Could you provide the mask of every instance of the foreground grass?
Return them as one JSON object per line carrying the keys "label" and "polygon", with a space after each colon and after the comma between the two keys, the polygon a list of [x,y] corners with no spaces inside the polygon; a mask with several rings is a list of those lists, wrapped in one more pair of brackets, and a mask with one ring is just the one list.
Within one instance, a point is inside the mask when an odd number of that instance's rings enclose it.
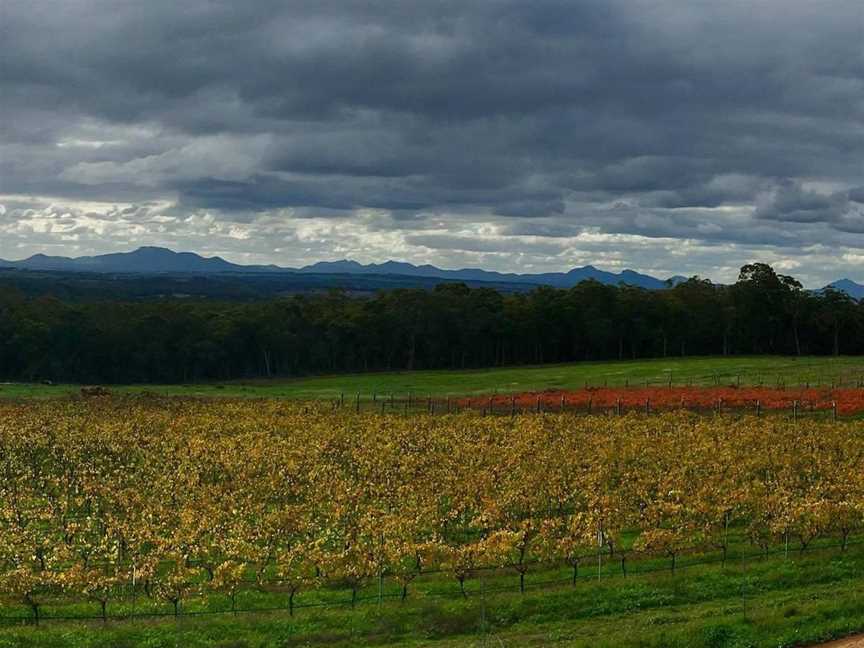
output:
{"label": "foreground grass", "polygon": [[436,596],[436,587],[417,588],[406,602],[368,600],[353,608],[300,609],[293,618],[282,612],[190,617],[166,620],[72,623],[54,622],[38,627],[8,627],[0,630],[0,648],[116,648],[144,646],[151,648],[269,648],[295,646],[545,646],[613,648],[725,648],[800,646],[841,636],[864,627],[864,549],[859,545],[844,554],[834,550],[731,562],[727,565],[697,565],[672,573],[665,571],[635,576],[606,576],[601,580],[585,576],[576,585],[541,583],[554,573],[536,574],[526,593],[495,591],[506,582],[512,586],[513,574],[487,575],[482,582],[475,578],[466,600],[456,596]]}
{"label": "foreground grass", "polygon": [[[377,394],[462,395],[580,388],[587,384],[593,385],[666,384],[671,376],[675,384],[697,384],[733,383],[774,385],[778,379],[790,384],[830,385],[832,380],[842,380],[848,384],[864,377],[864,357],[814,357],[755,356],[737,357],[667,358],[636,361],[587,362],[567,364],[470,370],[448,370],[354,374],[298,378],[181,385],[141,385],[116,387],[114,391],[122,393],[149,392],[174,396],[193,396],[266,397],[308,399],[336,399],[342,392],[348,397],[359,392],[365,395]],[[78,385],[0,384],[0,398],[55,397],[78,393]]]}

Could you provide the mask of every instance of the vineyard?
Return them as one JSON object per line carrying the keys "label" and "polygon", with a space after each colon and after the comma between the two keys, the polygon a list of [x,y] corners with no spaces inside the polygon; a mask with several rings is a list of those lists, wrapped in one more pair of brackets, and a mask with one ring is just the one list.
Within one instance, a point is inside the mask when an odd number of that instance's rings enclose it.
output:
{"label": "vineyard", "polygon": [[0,618],[37,620],[53,617],[171,614],[217,606],[231,612],[254,593],[264,605],[285,607],[290,615],[309,603],[351,605],[364,597],[407,599],[420,581],[434,574],[438,583],[451,582],[456,597],[472,597],[485,570],[510,577],[517,592],[555,570],[572,580],[659,569],[671,572],[708,557],[721,563],[744,546],[757,553],[798,553],[823,544],[845,553],[864,524],[864,432],[860,423],[772,418],[700,416],[685,412],[586,417],[559,413],[485,417],[474,413],[408,416],[334,409],[328,404],[309,405],[264,401],[97,398],[0,405],[0,590],[6,598]]}
{"label": "vineyard", "polygon": [[[833,419],[842,416],[856,416],[864,413],[864,389],[852,387],[842,388],[826,388],[799,386],[786,388],[757,386],[741,387],[735,385],[708,387],[674,386],[667,387],[637,386],[625,388],[600,387],[569,391],[550,390],[542,392],[455,399],[454,406],[493,413],[536,411],[547,411],[621,414],[626,411],[689,410],[696,412],[743,413],[758,415],[763,412],[786,413],[793,417],[812,415],[827,414]],[[442,409],[440,399],[433,404]],[[448,401],[444,401],[443,408],[447,408]]]}

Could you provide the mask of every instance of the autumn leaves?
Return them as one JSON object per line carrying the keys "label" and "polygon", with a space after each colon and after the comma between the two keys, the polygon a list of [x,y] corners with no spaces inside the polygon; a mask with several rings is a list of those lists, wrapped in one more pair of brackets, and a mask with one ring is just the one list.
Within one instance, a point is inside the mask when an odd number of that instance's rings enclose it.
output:
{"label": "autumn leaves", "polygon": [[523,585],[537,561],[570,565],[575,576],[600,553],[627,568],[627,560],[644,556],[663,557],[672,569],[686,551],[728,549],[730,528],[763,549],[778,543],[805,548],[817,537],[831,535],[844,543],[864,522],[864,431],[860,424],[749,418],[699,417],[684,413],[617,417],[546,414],[505,417],[353,414],[269,401],[246,402],[140,399],[94,403],[69,401],[0,407],[0,592],[39,613],[42,605],[59,597],[97,602],[105,615],[115,599],[134,590],[179,612],[185,600],[200,593],[234,599],[243,588],[279,589],[292,609],[297,593],[325,585],[342,585],[356,598],[361,589],[384,578],[398,582],[407,597],[412,581],[426,570],[445,570],[462,585],[486,565],[511,569]]}

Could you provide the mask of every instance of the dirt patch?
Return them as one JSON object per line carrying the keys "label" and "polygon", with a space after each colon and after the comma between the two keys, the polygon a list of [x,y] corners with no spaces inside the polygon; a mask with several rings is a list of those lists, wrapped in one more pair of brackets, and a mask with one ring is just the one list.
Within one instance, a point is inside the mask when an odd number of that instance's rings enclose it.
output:
{"label": "dirt patch", "polygon": [[813,648],[864,648],[864,635],[857,635],[855,636],[819,645]]}

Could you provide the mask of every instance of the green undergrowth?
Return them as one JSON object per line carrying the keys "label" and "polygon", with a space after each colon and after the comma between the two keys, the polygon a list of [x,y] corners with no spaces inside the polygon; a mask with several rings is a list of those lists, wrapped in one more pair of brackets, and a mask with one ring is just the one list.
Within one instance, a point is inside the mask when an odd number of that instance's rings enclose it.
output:
{"label": "green undergrowth", "polygon": [[[788,385],[829,386],[834,381],[853,386],[864,377],[864,357],[835,357],[738,356],[725,357],[665,358],[630,361],[585,362],[564,364],[483,369],[387,372],[181,385],[148,385],[118,386],[111,389],[118,393],[149,392],[162,395],[179,396],[321,399],[338,398],[341,393],[350,398],[358,392],[369,398],[372,393],[383,394],[434,396],[505,393],[551,389],[579,389],[587,384],[616,386],[653,384],[658,385],[668,384],[669,378],[677,385],[701,385],[730,384],[775,386],[779,380]],[[59,397],[79,393],[79,385],[18,384],[0,384],[0,398]]]}
{"label": "green undergrowth", "polygon": [[[433,575],[412,589],[404,603],[397,596],[379,601],[372,587],[357,606],[300,607],[292,617],[285,611],[207,614],[129,620],[44,622],[38,627],[7,621],[0,631],[0,647],[79,648],[167,647],[252,648],[302,646],[570,646],[607,648],[688,647],[700,648],[800,646],[836,637],[864,628],[864,547],[855,544],[846,552],[825,548],[803,554],[793,552],[713,564],[695,564],[675,570],[665,569],[627,575],[603,573],[600,580],[588,565],[575,585],[570,584],[566,570],[539,569],[529,575],[527,591],[520,595],[512,572],[504,570],[474,574],[465,599],[444,574]],[[238,607],[274,602],[279,592],[251,593]],[[225,602],[213,600],[190,607],[187,612],[225,611]]]}

